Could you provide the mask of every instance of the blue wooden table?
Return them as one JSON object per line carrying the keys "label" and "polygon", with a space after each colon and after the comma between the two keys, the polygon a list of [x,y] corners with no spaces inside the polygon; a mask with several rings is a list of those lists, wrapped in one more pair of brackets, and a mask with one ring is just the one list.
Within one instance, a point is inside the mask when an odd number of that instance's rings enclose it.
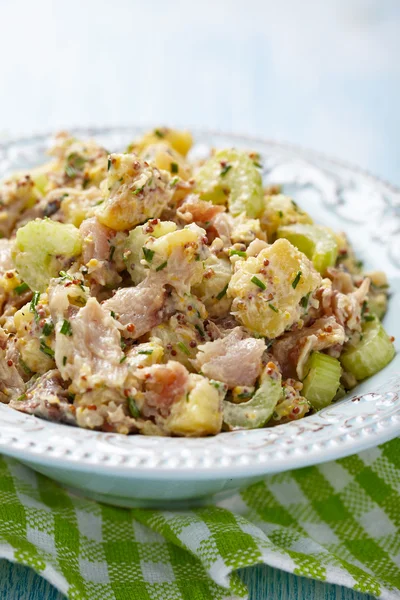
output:
{"label": "blue wooden table", "polygon": [[[351,590],[339,586],[326,584],[300,577],[263,565],[241,570],[241,576],[248,586],[250,591],[250,600],[374,600],[372,596],[356,593]],[[53,587],[40,577],[35,574],[30,568],[11,564],[7,561],[0,559],[0,600],[65,600],[64,596],[57,592]]]}

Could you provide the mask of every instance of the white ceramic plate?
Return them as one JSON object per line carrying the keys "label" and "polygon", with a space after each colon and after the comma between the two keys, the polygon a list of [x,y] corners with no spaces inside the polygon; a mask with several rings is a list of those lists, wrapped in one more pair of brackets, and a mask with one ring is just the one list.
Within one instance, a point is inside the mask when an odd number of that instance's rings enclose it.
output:
{"label": "white ceramic plate", "polygon": [[[0,405],[0,452],[17,457],[37,470],[89,496],[105,501],[126,506],[141,505],[164,505],[170,502],[202,501],[220,496],[258,479],[266,474],[318,463],[351,454],[394,438],[400,433],[400,353],[388,367],[356,388],[355,392],[339,402],[302,420],[272,428],[226,433],[203,439],[161,438],[100,433],[47,422]],[[366,173],[315,153],[284,144],[245,137],[208,132],[195,132],[194,155],[206,154],[210,146],[251,148],[262,155],[265,183],[280,183],[317,221],[346,232],[367,268],[385,270],[390,278],[392,294],[384,327],[400,341],[400,191]],[[52,136],[45,135],[0,144],[0,177],[14,170],[41,163]],[[134,127],[78,130],[72,132],[78,136],[95,138],[111,151],[122,149],[142,131]]]}

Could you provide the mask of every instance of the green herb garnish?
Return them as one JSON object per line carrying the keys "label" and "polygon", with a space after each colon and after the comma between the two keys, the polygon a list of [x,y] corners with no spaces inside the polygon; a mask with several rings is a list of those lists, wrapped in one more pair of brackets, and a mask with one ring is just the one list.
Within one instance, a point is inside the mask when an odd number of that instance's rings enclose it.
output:
{"label": "green herb garnish", "polygon": [[154,132],[155,135],[160,138],[164,138],[165,136],[165,135],[161,130],[157,129],[155,129]]}
{"label": "green herb garnish", "polygon": [[19,396],[16,400],[18,401],[22,401],[26,399],[27,397],[25,393],[23,393],[23,394]]}
{"label": "green herb garnish", "polygon": [[132,191],[133,196],[134,195],[138,195],[142,190],[143,192],[144,186],[144,184],[143,186]]}
{"label": "green herb garnish", "polygon": [[111,161],[110,157],[108,157],[107,170],[108,171],[110,170],[111,166]]}
{"label": "green herb garnish", "polygon": [[178,182],[179,181],[179,177],[176,177],[172,179],[170,183],[170,187],[174,187]]}
{"label": "green herb garnish", "polygon": [[155,253],[154,251],[145,247],[142,248],[142,249],[144,257],[147,262],[151,263]]}
{"label": "green herb garnish", "polygon": [[197,324],[196,323],[195,328],[198,332],[201,337],[204,338],[205,336],[203,329]]}
{"label": "green herb garnish", "polygon": [[65,366],[67,362],[67,356],[64,356],[63,359],[63,366]]}
{"label": "green herb garnish", "polygon": [[236,255],[241,257],[246,258],[247,255],[245,251],[235,250],[230,250],[229,253],[230,256],[232,256]]}
{"label": "green herb garnish", "polygon": [[29,290],[30,290],[29,286],[24,282],[23,282],[14,289],[15,292],[19,295],[20,295]]}
{"label": "green herb garnish", "polygon": [[272,304],[270,302],[268,305],[270,309],[277,313],[280,311]]}
{"label": "green herb garnish", "polygon": [[120,362],[121,365],[127,358],[126,354],[125,356],[121,358],[119,362]]}
{"label": "green herb garnish", "polygon": [[168,261],[166,261],[160,265],[156,268],[157,273],[158,272],[164,269],[167,265]]}
{"label": "green herb garnish", "polygon": [[232,167],[232,165],[227,164],[223,166],[220,173],[220,176],[223,177],[227,174]]}
{"label": "green herb garnish", "polygon": [[370,322],[375,320],[375,316],[374,315],[370,315],[368,314],[364,316],[364,319],[366,322]]}
{"label": "green herb garnish", "polygon": [[176,174],[179,172],[179,165],[177,163],[173,162],[171,164],[170,162],[170,167],[171,173]]}
{"label": "green herb garnish", "polygon": [[72,331],[71,324],[68,320],[64,319],[63,323],[60,330],[60,333],[65,335],[68,336],[72,336]]}
{"label": "green herb garnish", "polygon": [[45,343],[41,338],[40,342],[40,346],[39,348],[43,353],[52,358],[54,358],[54,350]]}
{"label": "green herb garnish", "polygon": [[140,412],[137,406],[136,402],[134,398],[130,396],[129,395],[127,399],[129,411],[132,417],[137,418],[141,417],[140,416]]}
{"label": "green herb garnish", "polygon": [[183,352],[187,355],[190,356],[190,351],[187,347],[183,342],[178,342],[177,347]]}
{"label": "green herb garnish", "polygon": [[305,295],[305,296],[301,298],[300,305],[305,309],[307,308],[309,300],[309,297],[311,293],[310,291],[309,293]]}
{"label": "green herb garnish", "polygon": [[303,272],[299,271],[296,276],[294,280],[292,282],[292,288],[295,290],[300,280],[302,273]]}
{"label": "green herb garnish", "polygon": [[111,317],[115,319],[115,312],[114,311],[110,311],[110,313]]}
{"label": "green herb garnish", "polygon": [[153,353],[153,349],[150,349],[146,350],[140,350],[136,353],[138,354],[145,355],[151,355]]}
{"label": "green herb garnish", "polygon": [[116,248],[115,247],[113,244],[110,248],[109,259],[110,263],[113,259],[114,253]]}
{"label": "green herb garnish", "polygon": [[256,285],[262,290],[264,290],[266,289],[266,285],[258,278],[255,276],[253,276],[251,280],[251,282],[252,282]]}
{"label": "green herb garnish", "polygon": [[42,331],[43,335],[48,336],[53,332],[54,328],[54,323],[51,321],[46,321],[45,325],[43,327]]}
{"label": "green herb garnish", "polygon": [[19,364],[25,373],[26,375],[31,376],[33,375],[33,372],[24,361],[23,361],[21,357],[19,360]]}
{"label": "green herb garnish", "polygon": [[239,394],[236,396],[240,399],[250,399],[252,397],[252,393],[250,392],[243,392]]}
{"label": "green herb garnish", "polygon": [[226,294],[228,288],[228,284],[226,284],[224,288],[216,295],[217,300],[221,300]]}

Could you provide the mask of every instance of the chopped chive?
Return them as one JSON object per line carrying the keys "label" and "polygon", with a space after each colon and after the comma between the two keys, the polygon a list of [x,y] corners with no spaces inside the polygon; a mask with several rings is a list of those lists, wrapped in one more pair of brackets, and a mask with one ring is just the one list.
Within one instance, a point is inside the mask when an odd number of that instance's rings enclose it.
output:
{"label": "chopped chive", "polygon": [[133,196],[134,195],[138,195],[142,190],[143,192],[144,186],[141,187],[136,189],[132,191]]}
{"label": "chopped chive", "polygon": [[257,161],[253,161],[253,164],[258,168],[262,168],[262,164],[261,163]]}
{"label": "chopped chive", "polygon": [[116,248],[115,247],[113,244],[110,248],[109,259],[110,263],[113,259],[114,253]]}
{"label": "chopped chive", "polygon": [[220,382],[212,379],[210,379],[210,384],[218,390],[222,388],[221,387],[224,385]]}
{"label": "chopped chive", "polygon": [[188,403],[190,400],[190,395],[189,391],[186,395],[186,402]]}
{"label": "chopped chive", "polygon": [[111,317],[115,319],[115,312],[114,311],[110,311],[110,313]]}
{"label": "chopped chive", "polygon": [[119,362],[120,362],[121,365],[127,358],[126,354],[125,356],[121,358]]}
{"label": "chopped chive", "polygon": [[278,214],[280,218],[283,218],[283,213],[280,209],[280,211],[278,211]]}
{"label": "chopped chive", "polygon": [[300,280],[302,273],[303,272],[299,271],[296,276],[294,280],[292,281],[292,285],[293,289],[297,289],[296,288]]}
{"label": "chopped chive", "polygon": [[374,315],[370,315],[368,314],[364,316],[364,320],[367,322],[373,321],[375,320],[375,316]]}
{"label": "chopped chive", "polygon": [[266,285],[258,278],[255,276],[253,276],[251,280],[251,282],[252,282],[256,285],[262,290],[264,290],[266,289]]}
{"label": "chopped chive", "polygon": [[200,254],[196,254],[195,259],[196,262],[200,261]]}
{"label": "chopped chive", "polygon": [[67,356],[64,356],[63,359],[63,366],[65,366],[67,362]]}
{"label": "chopped chive", "polygon": [[132,417],[136,418],[140,417],[140,412],[137,406],[136,402],[134,398],[130,396],[129,395],[127,399],[129,411]]}
{"label": "chopped chive", "polygon": [[127,345],[123,339],[121,339],[120,344],[120,345],[123,350],[125,349]]}
{"label": "chopped chive", "polygon": [[108,171],[110,170],[111,166],[111,161],[110,157],[108,157],[107,170]]}
{"label": "chopped chive", "polygon": [[272,304],[270,302],[268,305],[270,309],[277,313],[280,311]]}
{"label": "chopped chive", "polygon": [[235,250],[230,250],[229,253],[230,256],[232,256],[236,255],[245,258],[247,255],[245,251]]}
{"label": "chopped chive", "polygon": [[68,336],[72,336],[72,330],[70,322],[68,320],[64,319],[63,323],[60,330],[60,333],[65,335]]}
{"label": "chopped chive", "polygon": [[146,350],[140,350],[136,353],[138,354],[145,355],[151,355],[153,353],[153,349],[150,349]]}
{"label": "chopped chive", "polygon": [[219,300],[220,300],[224,297],[226,293],[228,288],[228,284],[226,284],[224,288],[217,294],[216,298]]}
{"label": "chopped chive", "polygon": [[52,333],[54,329],[54,325],[52,321],[48,322],[46,322],[42,330],[43,335],[48,336]]}
{"label": "chopped chive", "polygon": [[15,292],[19,295],[20,295],[29,290],[30,290],[29,286],[24,282],[23,282],[14,289]]}
{"label": "chopped chive", "polygon": [[36,313],[36,307],[38,303],[40,297],[40,293],[38,292],[34,292],[32,299],[30,303],[30,312]]}
{"label": "chopped chive", "polygon": [[155,129],[154,132],[155,135],[160,138],[164,138],[165,136],[165,134],[161,131],[159,129]]}
{"label": "chopped chive", "polygon": [[69,165],[68,164],[65,168],[65,172],[67,176],[71,179],[72,179],[76,178],[77,174],[77,172],[75,168]]}
{"label": "chopped chive", "polygon": [[226,165],[222,167],[220,174],[221,177],[224,177],[229,171],[232,167],[232,165],[226,164]]}
{"label": "chopped chive", "polygon": [[142,249],[144,257],[147,262],[151,263],[155,253],[154,251],[145,247],[142,248]]}
{"label": "chopped chive", "polygon": [[201,337],[204,338],[205,336],[203,329],[197,324],[196,323],[195,328],[198,332]]}
{"label": "chopped chive", "polygon": [[171,164],[170,162],[170,167],[171,173],[176,174],[179,172],[179,165],[177,163],[173,162]]}
{"label": "chopped chive", "polygon": [[305,309],[307,308],[309,300],[309,297],[311,293],[310,291],[309,293],[305,295],[305,296],[301,298],[300,305]]}
{"label": "chopped chive", "polygon": [[186,345],[182,342],[178,342],[177,346],[178,346],[179,349],[187,355],[190,356],[190,352]]}
{"label": "chopped chive", "polygon": [[16,400],[18,401],[22,401],[26,399],[27,397],[25,393],[23,393],[23,394],[19,396]]}
{"label": "chopped chive", "polygon": [[39,348],[43,353],[52,358],[54,358],[54,350],[50,347],[42,340],[40,342],[40,346]]}
{"label": "chopped chive", "polygon": [[239,396],[236,396],[240,399],[250,399],[252,397],[252,393],[250,392],[243,392],[237,395]]}
{"label": "chopped chive", "polygon": [[170,187],[174,187],[178,182],[179,181],[179,177],[176,177],[172,179],[170,183]]}
{"label": "chopped chive", "polygon": [[291,200],[291,202],[296,211],[298,210],[298,206],[296,202],[293,200]]}
{"label": "chopped chive", "polygon": [[26,374],[26,375],[31,376],[33,375],[33,372],[24,361],[23,361],[21,357],[19,360],[19,364],[23,370]]}
{"label": "chopped chive", "polygon": [[164,269],[167,265],[168,261],[166,261],[160,265],[156,268],[157,273],[158,272]]}
{"label": "chopped chive", "polygon": [[275,340],[273,339],[266,340],[268,339],[265,340],[266,348],[267,350],[272,347],[273,344]]}

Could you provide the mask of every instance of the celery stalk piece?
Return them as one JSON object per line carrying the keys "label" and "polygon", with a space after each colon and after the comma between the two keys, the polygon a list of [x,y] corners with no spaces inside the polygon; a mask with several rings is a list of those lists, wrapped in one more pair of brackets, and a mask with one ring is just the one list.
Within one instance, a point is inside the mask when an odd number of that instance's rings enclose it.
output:
{"label": "celery stalk piece", "polygon": [[33,290],[41,292],[45,291],[52,277],[57,277],[59,272],[71,258],[78,256],[81,252],[81,239],[79,230],[73,224],[64,224],[46,219],[37,219],[29,222],[24,226],[18,229],[13,254],[13,260],[20,276],[29,286]]}
{"label": "celery stalk piece", "polygon": [[334,398],[340,386],[341,368],[340,362],[336,359],[320,352],[313,352],[306,366],[308,373],[306,377],[303,381],[302,395],[310,402],[314,409],[318,410],[330,404]]}
{"label": "celery stalk piece", "polygon": [[356,345],[348,347],[341,355],[340,360],[345,370],[353,374],[358,381],[362,380],[373,375],[385,367],[393,358],[395,354],[395,349],[393,344],[379,320],[377,318],[373,321],[364,323],[362,327],[362,338]]}
{"label": "celery stalk piece", "polygon": [[338,252],[338,245],[335,237],[328,228],[321,226],[310,224],[297,223],[292,225],[285,226],[278,228],[278,238],[285,238],[289,241],[308,257],[313,263],[315,268],[323,275],[327,268],[335,265]]}
{"label": "celery stalk piece", "polygon": [[271,417],[278,402],[282,394],[281,376],[277,369],[267,365],[264,370],[261,376],[260,385],[253,396],[249,401],[243,403],[237,404],[227,401],[223,401],[224,410],[223,415],[224,423],[231,429],[253,429],[263,427]]}
{"label": "celery stalk piece", "polygon": [[243,213],[252,218],[258,218],[263,211],[264,207],[262,184],[262,178],[259,170],[249,156],[244,152],[233,149],[220,150],[202,166],[196,176],[196,190],[202,199],[211,201],[215,204],[224,204],[228,202],[230,212],[234,217]]}

